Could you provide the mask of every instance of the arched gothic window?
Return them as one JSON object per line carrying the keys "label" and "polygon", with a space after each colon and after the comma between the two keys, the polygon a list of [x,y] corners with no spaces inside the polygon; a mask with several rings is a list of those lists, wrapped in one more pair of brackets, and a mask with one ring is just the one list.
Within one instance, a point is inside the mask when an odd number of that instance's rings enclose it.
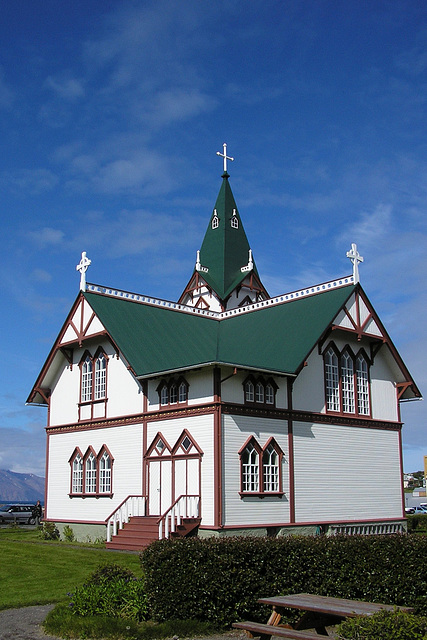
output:
{"label": "arched gothic window", "polygon": [[328,411],[340,411],[340,402],[339,379],[338,357],[334,349],[330,347],[325,354],[324,360],[325,368],[326,399],[326,403]]}
{"label": "arched gothic window", "polygon": [[271,378],[266,381],[263,377],[256,378],[252,374],[243,382],[244,392],[244,400],[246,404],[253,404],[274,406],[275,404],[276,392],[278,388],[274,380]]}
{"label": "arched gothic window", "polygon": [[361,352],[357,357],[356,364],[357,390],[358,406],[358,413],[361,415],[370,415],[370,405],[369,382],[369,370],[367,360]]}
{"label": "arched gothic window", "polygon": [[242,490],[244,493],[259,492],[259,453],[251,441],[244,450],[241,457],[242,471]]}
{"label": "arched gothic window", "polygon": [[326,409],[328,411],[346,414],[354,414],[367,417],[371,414],[369,380],[369,361],[362,349],[355,357],[350,347],[346,345],[340,353],[331,343],[324,354]]}
{"label": "arched gothic window", "polygon": [[96,458],[91,451],[89,455],[85,461],[85,493],[89,493],[92,494],[96,493],[97,469],[97,463]]}
{"label": "arched gothic window", "polygon": [[159,395],[159,401],[161,406],[172,405],[179,403],[185,403],[188,399],[188,390],[189,386],[186,380],[180,377],[179,379],[163,380],[157,388],[157,391]]}
{"label": "arched gothic window", "polygon": [[88,354],[82,364],[81,371],[81,402],[88,402],[92,400],[93,394],[92,384],[93,378],[93,365],[92,360]]}
{"label": "arched gothic window", "polygon": [[77,453],[74,458],[72,464],[72,493],[77,494],[81,494],[83,491],[83,460],[80,454]]}
{"label": "arched gothic window", "polygon": [[282,494],[282,481],[281,466],[283,454],[281,449],[273,438],[269,439],[263,449],[256,440],[253,436],[239,452],[241,469],[241,494]]}
{"label": "arched gothic window", "polygon": [[94,399],[97,400],[102,399],[106,397],[106,365],[107,363],[105,355],[102,351],[98,356],[95,361],[95,388]]}
{"label": "arched gothic window", "polygon": [[104,450],[102,455],[99,461],[99,493],[111,493],[111,459],[108,453]]}

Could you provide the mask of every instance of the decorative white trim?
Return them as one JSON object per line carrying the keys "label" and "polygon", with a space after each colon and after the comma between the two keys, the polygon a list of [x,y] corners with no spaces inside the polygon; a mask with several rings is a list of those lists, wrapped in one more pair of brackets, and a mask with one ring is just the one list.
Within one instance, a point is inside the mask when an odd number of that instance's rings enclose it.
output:
{"label": "decorative white trim", "polygon": [[249,272],[253,270],[253,264],[252,251],[253,250],[249,249],[249,253],[248,264],[245,266],[240,268],[242,273],[246,272]]}
{"label": "decorative white trim", "polygon": [[196,263],[195,267],[196,271],[204,273],[206,273],[210,270],[208,268],[201,265],[200,260],[200,250],[197,251]]}
{"label": "decorative white trim", "polygon": [[171,310],[214,318],[220,320],[236,315],[240,315],[254,311],[266,307],[271,307],[314,295],[327,291],[344,287],[354,284],[354,277],[351,275],[336,280],[316,285],[308,288],[295,291],[242,307],[223,312],[214,312],[207,309],[203,309],[189,306],[165,300],[109,288],[94,284],[88,283],[86,291],[103,295],[108,297],[119,298],[142,304],[165,307]]}

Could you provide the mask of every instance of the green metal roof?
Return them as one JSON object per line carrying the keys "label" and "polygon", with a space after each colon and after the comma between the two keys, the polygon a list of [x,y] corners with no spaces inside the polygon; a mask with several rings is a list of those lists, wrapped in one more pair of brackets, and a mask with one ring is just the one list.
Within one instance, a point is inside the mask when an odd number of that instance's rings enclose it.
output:
{"label": "green metal roof", "polygon": [[[200,261],[203,267],[208,267],[208,272],[203,272],[203,277],[216,293],[221,300],[225,299],[242,280],[246,277],[247,273],[242,273],[241,268],[248,264],[250,248],[228,179],[228,173],[223,173],[223,180],[212,215],[209,222],[200,251]],[[218,220],[217,228],[212,228],[212,221],[216,213]],[[230,224],[233,216],[233,210],[238,223],[235,227]],[[258,275],[254,262],[254,272]]]}
{"label": "green metal roof", "polygon": [[174,310],[160,306],[150,305],[93,293],[84,293],[85,297],[137,376],[147,376],[163,372],[190,368],[210,363],[229,364],[239,367],[291,374],[295,373],[354,290],[354,286],[350,285],[276,305],[262,307],[256,310],[220,319]]}

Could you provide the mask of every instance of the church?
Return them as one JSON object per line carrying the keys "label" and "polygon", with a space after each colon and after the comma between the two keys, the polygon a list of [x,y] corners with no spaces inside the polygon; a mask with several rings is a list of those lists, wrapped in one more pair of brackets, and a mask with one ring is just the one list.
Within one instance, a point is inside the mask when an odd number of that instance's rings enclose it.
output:
{"label": "church", "polygon": [[178,301],[174,302],[86,282],[90,261],[84,252],[77,269],[80,273],[80,290],[26,402],[47,406],[47,440],[45,518],[62,530],[67,524],[79,540],[104,538],[109,549],[140,549],[158,538],[182,536],[258,535],[388,533],[405,531],[400,401],[420,397],[420,392],[361,285],[358,266],[363,259],[353,244],[347,254],[352,264],[352,274],[271,298],[262,282],[229,181],[227,148],[224,143],[222,181],[193,270]]}

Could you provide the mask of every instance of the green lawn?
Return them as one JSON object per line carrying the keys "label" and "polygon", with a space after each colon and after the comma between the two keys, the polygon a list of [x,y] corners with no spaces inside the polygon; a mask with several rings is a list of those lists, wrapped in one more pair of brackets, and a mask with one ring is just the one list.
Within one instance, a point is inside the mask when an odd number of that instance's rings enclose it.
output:
{"label": "green lawn", "polygon": [[138,554],[107,551],[103,547],[86,545],[72,546],[62,542],[45,542],[40,539],[36,530],[6,528],[0,530],[0,609],[52,603],[67,599],[67,593],[82,583],[100,565],[114,563],[131,569],[137,576],[141,576],[141,571]]}

